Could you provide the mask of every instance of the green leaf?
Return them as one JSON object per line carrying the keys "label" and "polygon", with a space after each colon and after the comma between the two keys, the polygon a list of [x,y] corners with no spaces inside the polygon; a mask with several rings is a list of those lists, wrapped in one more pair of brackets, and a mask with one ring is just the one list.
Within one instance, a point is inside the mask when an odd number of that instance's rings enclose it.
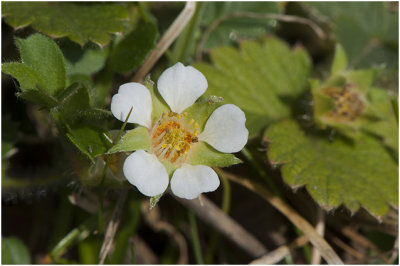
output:
{"label": "green leaf", "polygon": [[93,45],[87,45],[83,47],[67,39],[63,39],[60,43],[60,47],[65,57],[66,64],[66,68],[68,76],[77,75],[85,75],[89,76],[97,72],[104,67],[109,50],[108,47],[103,48]]}
{"label": "green leaf", "polygon": [[[34,34],[25,39],[16,39],[16,43],[19,49],[22,62],[24,64],[33,70],[40,78],[36,77],[36,82],[40,83],[36,85],[46,85],[43,87],[50,95],[54,95],[59,91],[65,88],[67,79],[63,54],[55,42],[51,39],[41,34]],[[28,71],[28,75],[32,75],[32,73]]]}
{"label": "green leaf", "polygon": [[337,44],[336,47],[335,55],[333,61],[331,69],[331,75],[334,75],[339,73],[345,70],[347,66],[347,57],[345,52],[343,48],[340,44]]}
{"label": "green leaf", "polygon": [[362,206],[374,216],[383,216],[389,209],[389,204],[398,205],[398,168],[393,158],[375,137],[360,133],[358,139],[350,140],[338,136],[332,141],[321,132],[313,132],[306,135],[294,121],[289,120],[270,126],[266,133],[266,138],[269,142],[268,157],[273,164],[282,164],[282,175],[285,181],[294,188],[304,185],[314,199],[322,206],[329,209],[343,204],[354,212]]}
{"label": "green leaf", "polygon": [[70,124],[74,124],[79,122],[83,120],[90,121],[102,119],[111,115],[109,111],[97,108],[93,108],[92,105],[90,96],[89,91],[85,85],[81,83],[74,83],[63,91],[57,96],[59,100],[59,104],[55,107],[51,109],[51,113],[56,120],[60,121],[64,121]]}
{"label": "green leaf", "polygon": [[128,152],[141,149],[149,151],[150,147],[150,140],[149,133],[147,129],[147,128],[140,126],[132,130],[126,132],[122,137],[119,142],[114,145],[108,152],[108,153],[123,152]]}
{"label": "green leaf", "polygon": [[244,13],[248,12],[262,14],[272,13],[277,14],[282,13],[278,3],[270,2],[206,2],[204,8],[202,20],[202,25],[207,27],[217,20],[226,17],[211,33],[206,43],[204,48],[207,49],[220,45],[226,45],[241,39],[250,37],[253,38],[266,35],[268,33],[274,28],[274,21],[263,18],[257,18],[246,16],[229,16],[235,13]]}
{"label": "green leaf", "polygon": [[25,64],[17,62],[12,62],[8,63],[3,63],[2,66],[2,72],[3,72],[12,76],[16,79],[17,79],[19,84],[19,88],[23,91],[28,90],[32,90],[36,89],[36,86],[39,86],[43,88],[47,88],[47,84],[45,83],[37,72],[30,67]]}
{"label": "green leaf", "polygon": [[77,126],[69,129],[67,135],[70,140],[81,152],[85,154],[94,162],[94,158],[105,153],[111,145],[107,132],[102,129],[98,127],[92,126]]}
{"label": "green leaf", "polygon": [[14,27],[23,27],[30,26],[55,38],[67,36],[73,41],[82,45],[90,41],[102,45],[107,44],[110,40],[109,33],[117,33],[123,31],[123,20],[128,19],[128,12],[125,6],[119,3],[86,3],[64,2],[5,2],[2,6],[2,15],[7,23]]}
{"label": "green leaf", "polygon": [[156,26],[151,23],[145,23],[143,22],[138,24],[137,28],[129,34],[120,42],[117,45],[111,52],[109,60],[111,68],[119,72],[128,72],[133,70],[139,67],[149,55],[150,51],[154,49],[156,44],[156,40],[158,36],[158,32]]}
{"label": "green leaf", "polygon": [[188,163],[192,165],[205,165],[213,167],[225,167],[243,162],[232,154],[228,153],[223,153],[216,150],[208,144],[204,142],[199,142],[198,144],[192,145],[191,150],[191,154],[188,159]]}
{"label": "green leaf", "polygon": [[1,263],[4,264],[32,264],[30,254],[28,249],[22,241],[15,237],[2,237],[2,248],[1,255],[2,259]]}
{"label": "green leaf", "polygon": [[369,95],[369,99],[374,110],[380,117],[380,119],[376,119],[364,124],[362,127],[363,131],[369,132],[375,135],[382,137],[385,144],[393,149],[397,152],[398,150],[398,144],[399,138],[398,129],[398,125],[395,112],[398,112],[398,110],[394,110],[391,105],[392,97],[389,96],[387,91],[380,89],[371,89]]}
{"label": "green leaf", "polygon": [[250,133],[250,137],[257,134],[270,123],[291,116],[291,110],[294,105],[293,101],[305,92],[307,88],[307,79],[310,73],[311,63],[309,56],[302,48],[291,49],[281,40],[274,38],[268,38],[263,44],[253,41],[242,41],[240,51],[228,46],[217,47],[211,51],[211,56],[214,66],[206,63],[200,63],[194,66],[206,76],[209,86],[206,94],[222,96],[226,103],[232,103],[238,106],[245,112],[247,120],[246,125]]}

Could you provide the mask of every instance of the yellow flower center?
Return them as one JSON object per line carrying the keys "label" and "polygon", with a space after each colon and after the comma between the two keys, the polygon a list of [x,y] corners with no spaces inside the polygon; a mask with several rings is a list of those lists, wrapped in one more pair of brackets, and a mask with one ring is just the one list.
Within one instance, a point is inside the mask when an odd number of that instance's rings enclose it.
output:
{"label": "yellow flower center", "polygon": [[334,108],[328,114],[331,118],[339,122],[347,122],[354,121],[357,117],[361,115],[364,109],[364,104],[360,96],[348,86],[343,87],[345,88],[329,88],[325,89],[324,93],[333,99],[334,104]]}
{"label": "yellow flower center", "polygon": [[187,122],[187,113],[179,114],[170,111],[168,114],[163,114],[150,131],[152,146],[152,152],[162,161],[167,161],[174,164],[183,164],[192,144],[198,142],[197,136],[198,134],[198,124],[192,119]]}

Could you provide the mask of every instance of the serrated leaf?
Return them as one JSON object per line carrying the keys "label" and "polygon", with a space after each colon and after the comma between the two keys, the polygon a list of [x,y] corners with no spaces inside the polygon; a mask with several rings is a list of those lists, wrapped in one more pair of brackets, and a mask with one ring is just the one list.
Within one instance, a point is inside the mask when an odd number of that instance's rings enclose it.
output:
{"label": "serrated leaf", "polygon": [[127,19],[129,14],[126,8],[121,3],[85,3],[63,2],[6,2],[2,4],[2,15],[7,23],[14,27],[23,27],[30,26],[53,37],[62,37],[67,36],[73,41],[82,45],[90,41],[102,45],[107,44],[110,40],[110,34],[123,31],[123,20]]}
{"label": "serrated leaf", "polygon": [[307,88],[307,79],[310,73],[311,63],[310,59],[306,52],[300,48],[292,50],[281,40],[274,38],[269,38],[263,44],[253,41],[243,41],[240,46],[240,51],[228,46],[217,47],[211,51],[211,56],[214,66],[204,63],[194,65],[207,77],[209,87],[206,94],[222,96],[226,103],[232,103],[238,106],[245,112],[247,120],[246,125],[252,137],[257,134],[266,126],[272,122],[291,116],[292,100],[300,96]]}
{"label": "serrated leaf", "polygon": [[320,132],[313,132],[313,134],[306,135],[294,121],[289,120],[270,126],[266,133],[266,139],[270,142],[268,150],[268,157],[273,164],[282,164],[281,171],[285,182],[294,187],[305,185],[312,197],[322,206],[328,208],[338,207],[342,203],[354,212],[362,206],[375,216],[383,216],[389,209],[388,204],[398,205],[398,168],[394,160],[377,139],[368,135],[360,133],[359,138],[352,140],[342,138],[338,136],[332,142]]}
{"label": "serrated leaf", "polygon": [[18,80],[19,86],[19,87],[22,91],[36,89],[36,86],[39,86],[43,88],[46,88],[47,86],[38,73],[30,67],[22,63],[16,62],[12,62],[8,63],[3,63],[2,66],[2,72],[12,76],[13,77]]}
{"label": "serrated leaf", "polygon": [[122,152],[128,152],[141,149],[145,150],[149,150],[150,148],[150,140],[149,133],[147,129],[147,128],[140,126],[132,130],[126,132],[121,138],[118,143],[117,143],[107,152],[109,153]]}
{"label": "serrated leaf", "polygon": [[65,88],[67,79],[63,54],[55,42],[51,39],[41,34],[34,34],[25,39],[16,39],[16,45],[18,46],[22,62],[24,64],[36,72],[40,79],[37,79],[38,85],[45,85],[43,88],[47,90],[50,95],[54,95],[59,91]]}
{"label": "serrated leaf", "polygon": [[133,70],[139,67],[149,55],[150,51],[154,49],[156,44],[156,40],[158,36],[158,32],[156,26],[151,23],[145,23],[143,22],[138,24],[137,28],[129,34],[120,42],[117,45],[112,51],[109,58],[110,66],[115,70],[119,72],[128,72]]}
{"label": "serrated leaf", "polygon": [[95,157],[104,154],[110,148],[111,144],[105,134],[108,134],[104,130],[98,127],[92,126],[79,126],[75,127],[69,128],[67,135],[70,140],[81,152],[85,154],[93,161]]}
{"label": "serrated leaf", "polygon": [[191,154],[188,159],[188,163],[192,165],[204,165],[214,167],[225,167],[242,162],[240,159],[236,158],[233,154],[227,153],[223,153],[216,150],[208,144],[204,142],[200,142],[191,148]]}
{"label": "serrated leaf", "polygon": [[1,256],[2,260],[1,263],[4,264],[31,264],[31,259],[30,254],[28,249],[22,241],[15,237],[2,237],[2,247]]}
{"label": "serrated leaf", "polygon": [[345,70],[347,66],[347,57],[345,52],[343,48],[340,44],[337,44],[336,47],[335,53],[331,68],[331,75],[334,75],[339,73]]}

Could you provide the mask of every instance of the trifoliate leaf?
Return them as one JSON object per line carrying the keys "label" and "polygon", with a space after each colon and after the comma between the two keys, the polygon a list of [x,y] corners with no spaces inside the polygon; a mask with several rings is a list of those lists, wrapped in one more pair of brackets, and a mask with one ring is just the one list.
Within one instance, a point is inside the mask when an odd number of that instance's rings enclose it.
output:
{"label": "trifoliate leaf", "polygon": [[73,127],[68,129],[69,133],[66,134],[70,140],[81,152],[85,154],[94,162],[94,158],[105,153],[111,145],[110,140],[109,142],[109,137],[106,132],[102,129],[94,126],[79,126]]}
{"label": "trifoliate leaf", "polygon": [[64,57],[60,49],[53,40],[41,34],[34,34],[25,39],[16,39],[16,43],[19,49],[21,59],[22,63],[29,67],[40,76],[40,80],[37,80],[44,83],[36,85],[45,85],[44,87],[50,95],[54,95],[59,91],[65,88],[67,79]]}
{"label": "trifoliate leaf", "polygon": [[141,149],[145,150],[149,150],[150,148],[150,137],[147,128],[140,126],[132,130],[126,132],[121,138],[108,152],[109,153],[122,152],[128,152]]}
{"label": "trifoliate leaf", "polygon": [[129,14],[126,7],[119,3],[86,3],[64,2],[5,2],[2,6],[2,15],[7,23],[14,27],[23,27],[30,26],[53,37],[62,37],[67,36],[73,41],[82,45],[90,41],[102,45],[107,44],[110,40],[110,34],[123,31],[123,20],[127,19]]}
{"label": "trifoliate leaf", "polygon": [[245,112],[247,120],[246,125],[252,137],[257,134],[265,127],[272,122],[285,118],[290,117],[294,99],[298,98],[307,88],[307,79],[310,73],[311,63],[309,56],[302,48],[296,48],[292,50],[282,41],[275,38],[269,38],[263,44],[253,41],[243,41],[240,45],[240,50],[227,46],[215,48],[211,52],[211,56],[214,66],[206,63],[200,63],[195,66],[205,75],[209,85],[206,95],[215,95],[223,97],[225,103],[232,103],[238,106]]}
{"label": "trifoliate leaf", "polygon": [[25,244],[22,241],[15,237],[2,237],[2,245],[1,256],[2,260],[1,263],[4,264],[32,264],[31,259],[29,251]]}
{"label": "trifoliate leaf", "polygon": [[312,197],[321,205],[329,209],[343,204],[354,212],[362,206],[375,216],[383,216],[389,209],[389,204],[398,205],[398,168],[395,161],[380,142],[375,138],[366,134],[360,133],[357,139],[348,139],[337,136],[334,140],[330,140],[320,132],[314,132],[306,135],[294,121],[289,120],[269,126],[265,138],[270,142],[268,150],[268,157],[273,164],[282,164],[281,172],[285,182],[294,187],[305,185]]}
{"label": "trifoliate leaf", "polygon": [[151,50],[155,49],[156,41],[158,34],[157,29],[155,25],[151,23],[145,23],[143,22],[138,25],[136,29],[129,34],[120,42],[117,45],[111,52],[109,60],[111,68],[119,72],[126,72],[131,71],[137,68],[142,64],[149,54]]}
{"label": "trifoliate leaf", "polygon": [[225,167],[243,162],[232,154],[228,153],[223,153],[216,150],[208,144],[204,142],[200,142],[192,147],[190,156],[188,159],[188,163],[192,165],[204,165],[214,167]]}

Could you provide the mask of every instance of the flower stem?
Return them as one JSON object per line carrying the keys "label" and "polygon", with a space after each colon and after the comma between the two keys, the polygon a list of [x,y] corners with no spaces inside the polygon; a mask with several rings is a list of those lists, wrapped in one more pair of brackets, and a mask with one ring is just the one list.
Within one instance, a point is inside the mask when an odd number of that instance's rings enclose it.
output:
{"label": "flower stem", "polygon": [[283,198],[276,186],[268,175],[263,168],[256,160],[249,150],[246,147],[242,149],[242,153],[250,164],[258,173],[264,180],[272,191],[276,195],[281,198]]}
{"label": "flower stem", "polygon": [[[105,165],[103,169],[101,180],[99,187],[99,194],[98,223],[99,232],[102,234],[104,232],[103,215],[103,206],[104,188],[104,184],[107,171],[109,165],[112,157],[109,155],[107,155],[106,161]],[[116,145],[119,141],[126,126],[128,120],[130,116],[133,109],[133,106],[132,106],[115,140],[114,141],[112,146]]]}
{"label": "flower stem", "polygon": [[204,264],[204,262],[201,249],[198,233],[196,219],[193,213],[189,211],[188,214],[189,222],[191,231],[193,248],[194,250],[196,262],[198,264]]}

